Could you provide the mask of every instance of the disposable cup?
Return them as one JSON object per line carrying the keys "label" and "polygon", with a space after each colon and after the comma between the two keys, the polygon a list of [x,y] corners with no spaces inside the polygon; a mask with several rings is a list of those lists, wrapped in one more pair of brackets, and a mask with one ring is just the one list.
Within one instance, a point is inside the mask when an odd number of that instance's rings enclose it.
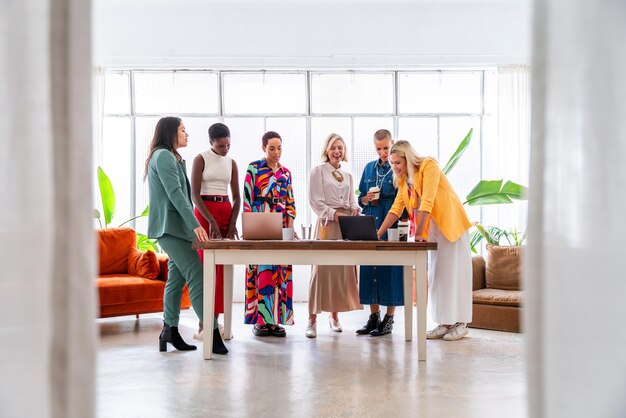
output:
{"label": "disposable cup", "polygon": [[282,239],[287,241],[291,241],[294,240],[294,228],[283,228],[282,231]]}

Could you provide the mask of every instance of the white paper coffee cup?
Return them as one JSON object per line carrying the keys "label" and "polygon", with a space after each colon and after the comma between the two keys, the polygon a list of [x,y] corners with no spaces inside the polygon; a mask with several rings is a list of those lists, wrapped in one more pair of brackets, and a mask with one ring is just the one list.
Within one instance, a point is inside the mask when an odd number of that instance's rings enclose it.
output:
{"label": "white paper coffee cup", "polygon": [[409,226],[409,222],[405,222],[402,221],[398,222],[399,240],[402,241],[408,241]]}
{"label": "white paper coffee cup", "polygon": [[282,231],[282,239],[285,240],[290,241],[294,240],[294,228],[283,228]]}
{"label": "white paper coffee cup", "polygon": [[378,200],[380,197],[380,188],[376,186],[372,186],[374,187],[370,187],[369,192],[373,192],[374,194],[374,200]]}

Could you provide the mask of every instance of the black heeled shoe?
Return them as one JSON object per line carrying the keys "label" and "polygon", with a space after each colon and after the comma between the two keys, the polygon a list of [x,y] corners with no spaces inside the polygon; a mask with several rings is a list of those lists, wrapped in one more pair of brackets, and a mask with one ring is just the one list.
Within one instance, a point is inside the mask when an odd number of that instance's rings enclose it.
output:
{"label": "black heeled shoe", "polygon": [[385,315],[384,318],[376,329],[372,330],[370,333],[371,336],[381,336],[386,335],[391,333],[393,329],[394,317],[389,315]]}
{"label": "black heeled shoe", "polygon": [[227,348],[224,344],[222,339],[218,328],[215,328],[213,332],[213,339],[212,352],[215,354],[219,354],[224,355],[228,353],[228,349]]}
{"label": "black heeled shoe", "polygon": [[185,343],[178,331],[178,327],[170,326],[165,323],[163,329],[159,337],[159,352],[167,352],[167,342],[171,343],[177,350],[182,351],[189,351],[198,349],[195,345],[190,345]]}
{"label": "black heeled shoe", "polygon": [[370,332],[376,329],[379,325],[381,321],[380,318],[380,314],[381,313],[377,312],[371,314],[367,322],[362,328],[357,330],[356,333],[359,335],[365,335],[370,334]]}

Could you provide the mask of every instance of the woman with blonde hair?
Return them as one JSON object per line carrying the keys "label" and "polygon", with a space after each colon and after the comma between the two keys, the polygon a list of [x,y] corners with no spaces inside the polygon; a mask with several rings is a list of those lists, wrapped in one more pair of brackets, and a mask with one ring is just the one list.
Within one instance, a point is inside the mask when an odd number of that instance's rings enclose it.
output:
{"label": "woman with blonde hair", "polygon": [[[359,214],[360,210],[355,197],[353,179],[350,173],[342,169],[341,162],[347,161],[346,145],[342,137],[336,134],[330,134],[324,143],[321,158],[323,163],[313,168],[310,174],[310,180],[309,199],[311,208],[318,218],[315,235],[316,239],[342,239],[338,221],[340,216]],[[323,311],[330,312],[329,320],[330,328],[336,332],[341,332],[342,328],[339,322],[338,313],[347,311],[363,309],[359,301],[359,293],[356,266],[313,266],[309,287],[309,321],[305,335],[310,338],[315,338],[317,334],[316,321],[317,314]]]}
{"label": "woman with blonde hair", "polygon": [[472,267],[468,231],[471,225],[460,200],[442,171],[434,159],[420,156],[407,141],[399,141],[390,149],[390,160],[398,193],[393,205],[378,231],[379,238],[397,220],[405,207],[411,219],[411,232],[417,242],[429,240],[438,243],[438,249],[429,255],[429,308],[434,321],[440,325],[427,333],[427,338],[431,339],[442,338],[448,341],[461,339],[468,334],[467,325],[472,319]]}

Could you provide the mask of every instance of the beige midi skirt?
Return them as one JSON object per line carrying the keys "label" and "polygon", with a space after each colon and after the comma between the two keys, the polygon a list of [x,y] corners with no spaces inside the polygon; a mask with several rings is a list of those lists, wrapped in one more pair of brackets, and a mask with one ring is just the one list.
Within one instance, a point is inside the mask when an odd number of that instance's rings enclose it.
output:
{"label": "beige midi skirt", "polygon": [[[355,265],[343,266],[335,266],[313,265],[309,287],[309,314],[318,314],[322,312],[343,312],[355,310],[362,310],[363,306],[360,304],[357,274],[357,269]],[[326,234],[325,239],[342,239],[340,229],[337,222],[328,222],[327,226],[323,227],[320,220],[317,221],[315,232],[315,239],[320,239],[321,228],[325,228],[321,235]],[[340,210],[345,213],[349,211]]]}

